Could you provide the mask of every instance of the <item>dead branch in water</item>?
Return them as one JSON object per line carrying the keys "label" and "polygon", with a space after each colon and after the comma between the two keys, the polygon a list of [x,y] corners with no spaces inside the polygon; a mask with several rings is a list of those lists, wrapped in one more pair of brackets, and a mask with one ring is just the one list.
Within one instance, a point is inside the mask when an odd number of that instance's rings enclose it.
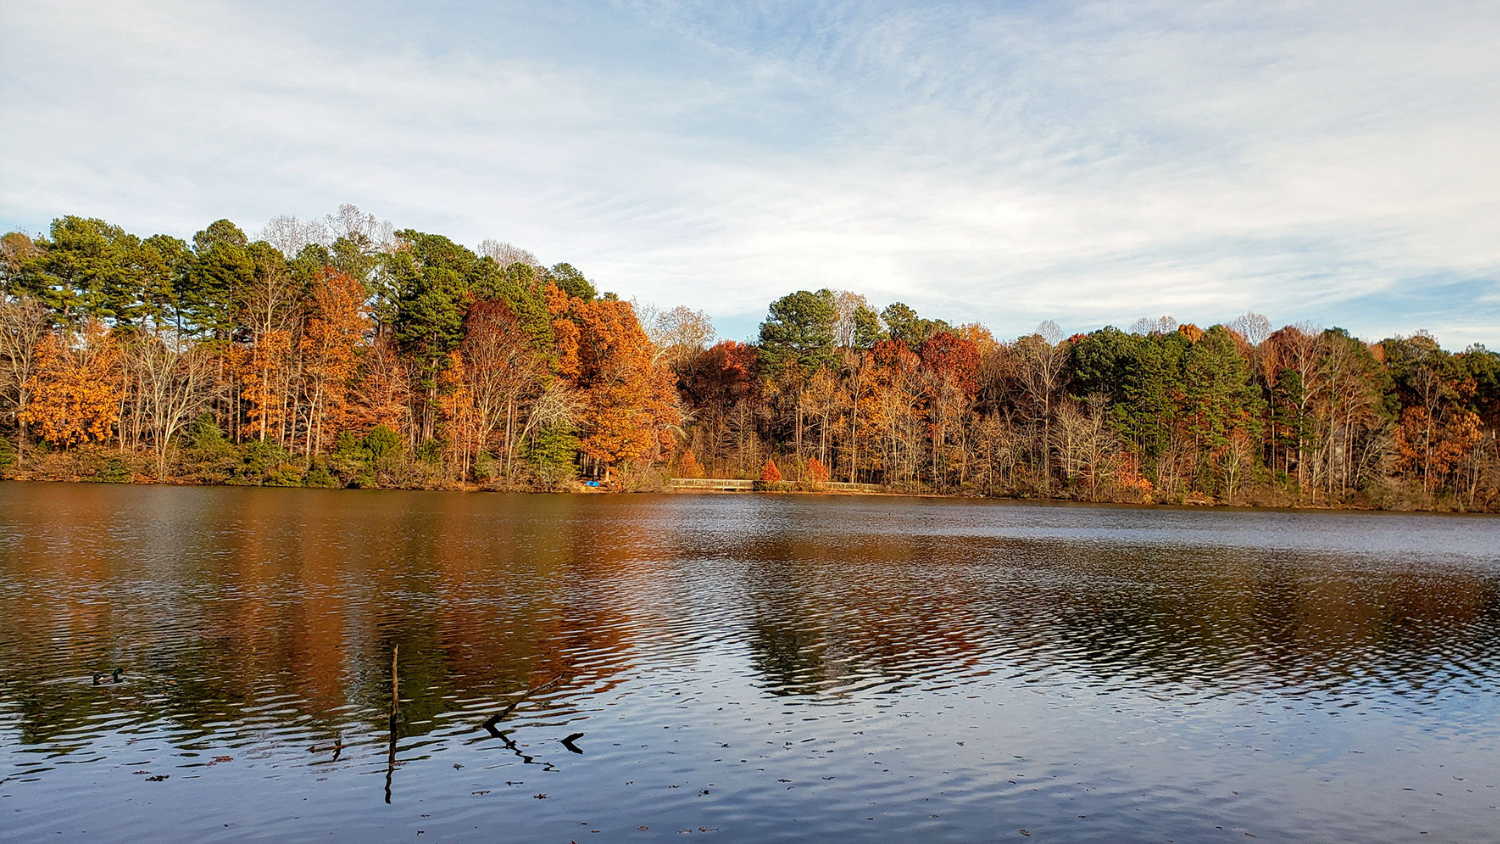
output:
{"label": "dead branch in water", "polygon": [[555,677],[543,684],[529,689],[499,712],[493,715],[483,723],[484,728],[493,736],[501,737],[496,725],[507,717],[522,703],[528,699],[560,682],[564,677],[560,675]]}
{"label": "dead branch in water", "polygon": [[392,779],[396,761],[397,727],[399,711],[399,683],[398,666],[399,644],[393,647],[392,664],[392,681],[391,708],[389,722],[388,764],[385,787],[385,800],[387,804],[391,803]]}

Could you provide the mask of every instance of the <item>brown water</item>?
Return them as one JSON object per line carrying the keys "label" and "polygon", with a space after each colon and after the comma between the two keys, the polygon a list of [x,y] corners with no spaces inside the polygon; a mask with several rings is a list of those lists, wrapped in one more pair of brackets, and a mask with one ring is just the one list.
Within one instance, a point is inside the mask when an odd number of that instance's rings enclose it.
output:
{"label": "brown water", "polygon": [[[562,496],[0,484],[0,840],[516,840],[520,841],[1015,840],[1495,840],[1500,816],[1500,520],[1382,514],[1237,512],[790,496]],[[401,703],[391,753],[391,655],[398,644]],[[555,678],[489,729],[483,723],[526,692]],[[123,683],[93,686],[92,672],[125,668]]]}

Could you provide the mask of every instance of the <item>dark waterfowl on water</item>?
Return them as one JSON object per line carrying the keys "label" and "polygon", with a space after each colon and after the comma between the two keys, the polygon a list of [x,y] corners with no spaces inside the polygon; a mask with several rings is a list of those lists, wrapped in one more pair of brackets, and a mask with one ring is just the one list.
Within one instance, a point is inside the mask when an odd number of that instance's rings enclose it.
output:
{"label": "dark waterfowl on water", "polygon": [[99,673],[97,672],[93,674],[93,685],[117,684],[123,682],[122,676],[124,673],[123,669],[117,667],[111,674]]}

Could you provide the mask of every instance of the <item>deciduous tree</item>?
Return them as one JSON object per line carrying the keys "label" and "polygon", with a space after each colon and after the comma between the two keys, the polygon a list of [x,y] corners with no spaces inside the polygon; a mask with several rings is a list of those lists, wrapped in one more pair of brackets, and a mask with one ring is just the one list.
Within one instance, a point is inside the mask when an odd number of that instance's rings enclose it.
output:
{"label": "deciduous tree", "polygon": [[22,414],[23,421],[33,425],[42,437],[57,446],[68,447],[106,440],[114,435],[113,427],[119,415],[121,395],[119,352],[107,329],[99,322],[90,320],[75,341],[60,333],[49,335],[41,345],[35,371],[28,380],[28,390],[34,398]]}

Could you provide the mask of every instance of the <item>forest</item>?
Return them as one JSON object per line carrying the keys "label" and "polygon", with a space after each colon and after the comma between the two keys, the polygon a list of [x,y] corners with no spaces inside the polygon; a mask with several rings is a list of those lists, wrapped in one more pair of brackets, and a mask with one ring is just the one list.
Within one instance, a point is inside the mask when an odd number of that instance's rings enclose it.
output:
{"label": "forest", "polygon": [[61,217],[43,237],[14,231],[0,238],[0,478],[325,487],[532,490],[659,490],[672,478],[750,478],[770,489],[818,491],[830,483],[873,484],[892,492],[1126,502],[1500,511],[1500,356],[1480,346],[1450,353],[1425,331],[1371,342],[1337,328],[1273,324],[1255,312],[1206,328],[1165,317],[1064,337],[1050,321],[1016,340],[997,339],[983,325],[923,317],[899,301],[879,308],[853,291],[795,291],[771,303],[755,343],[719,340],[706,313],[621,300],[566,263],[545,266],[526,250],[490,239],[471,250],[440,235],[402,230],[348,205],[320,220],[273,219],[253,239],[227,219],[214,222],[187,241],[161,233],[142,238],[96,218]]}

